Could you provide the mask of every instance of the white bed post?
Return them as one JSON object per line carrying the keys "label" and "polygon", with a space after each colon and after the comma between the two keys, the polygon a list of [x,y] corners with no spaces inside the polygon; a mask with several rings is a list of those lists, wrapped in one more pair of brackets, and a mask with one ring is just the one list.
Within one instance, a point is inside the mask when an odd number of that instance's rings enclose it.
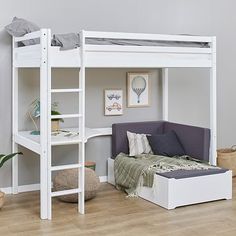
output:
{"label": "white bed post", "polygon": [[85,169],[84,165],[85,159],[85,32],[81,30],[80,35],[80,52],[81,64],[79,76],[79,86],[81,90],[80,94],[79,95],[79,113],[82,115],[79,121],[79,133],[81,140],[79,144],[79,153],[78,151],[79,157],[79,164],[81,164],[81,168],[78,169],[78,179],[79,177],[78,183],[78,187],[81,191],[78,195],[78,200],[79,204],[78,207],[78,211],[82,214],[86,213],[85,212],[85,206],[84,200],[85,202],[84,195],[84,187]]}
{"label": "white bed post", "polygon": [[212,37],[212,41],[211,45],[212,51],[212,66],[210,70],[210,121],[211,135],[211,139],[210,158],[210,163],[214,165],[216,165],[217,161],[217,151],[216,153],[217,147],[217,94],[216,96],[217,90],[216,71],[216,37]]}
{"label": "white bed post", "polygon": [[[15,67],[15,47],[17,47],[17,43],[15,43],[15,37],[13,37],[12,40],[12,152],[18,152],[18,144],[16,144],[15,140],[15,136],[18,132],[18,68]],[[18,156],[15,156],[12,161],[12,192],[13,194],[17,194],[18,192]]]}
{"label": "white bed post", "polygon": [[52,177],[51,166],[52,158],[51,133],[51,86],[52,82],[51,75],[51,66],[50,59],[49,55],[50,55],[49,51],[51,46],[51,31],[49,28],[47,31],[47,100],[47,127],[48,125],[47,132],[48,130],[47,135],[48,144],[47,142],[48,148],[48,156],[47,154],[48,160],[48,169],[47,167],[48,172],[47,176],[48,180],[47,181],[48,194],[47,198],[48,202],[47,208],[48,206],[48,219],[52,219],[52,193],[51,195],[52,187]]}
{"label": "white bed post", "polygon": [[48,43],[49,37],[47,29],[41,29],[41,56],[42,54],[40,69],[40,142],[41,146],[40,165],[40,213],[41,219],[48,219],[49,216],[48,213],[51,209],[51,205],[49,204],[48,195],[48,181],[51,179],[48,175],[48,167],[49,169],[48,162],[50,161],[51,157],[50,137],[51,133],[49,129],[50,127],[51,104],[48,95],[49,91],[50,91],[48,87],[51,82],[51,77],[49,77],[50,72],[48,66]]}
{"label": "white bed post", "polygon": [[163,120],[168,121],[169,117],[168,116],[168,68],[163,68],[162,71],[162,106]]}

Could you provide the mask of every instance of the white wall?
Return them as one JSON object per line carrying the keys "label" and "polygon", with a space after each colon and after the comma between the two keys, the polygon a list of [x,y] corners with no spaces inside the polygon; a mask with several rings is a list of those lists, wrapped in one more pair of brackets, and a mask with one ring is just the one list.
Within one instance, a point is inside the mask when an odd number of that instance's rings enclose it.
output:
{"label": "white wall", "polygon": [[[26,18],[43,27],[51,28],[54,33],[76,32],[82,29],[91,30],[158,33],[183,34],[217,35],[218,95],[218,147],[233,145],[236,139],[235,126],[236,114],[234,107],[236,81],[234,75],[236,48],[235,44],[236,34],[234,27],[236,20],[235,10],[236,4],[233,0],[218,1],[210,0],[164,0],[132,0],[124,1],[102,0],[89,0],[85,1],[79,0],[52,0],[48,1],[44,0],[37,1],[29,0],[10,0],[6,1],[0,0],[1,5],[0,24],[0,152],[5,153],[11,151],[11,45],[10,37],[2,29],[15,16]],[[171,69],[170,74],[170,119],[174,121],[205,126],[209,125],[209,90],[208,71],[199,69],[190,70],[190,69],[181,70]],[[158,91],[152,99],[153,104],[148,113],[141,110],[135,110],[126,109],[125,116],[113,119],[103,117],[102,108],[102,90],[106,87],[125,87],[125,70],[96,70],[89,70],[87,82],[87,123],[91,126],[105,126],[117,121],[136,120],[147,120],[160,118],[161,112],[160,83],[156,69],[151,71],[154,81],[153,92]],[[90,158],[92,156],[98,161],[98,174],[105,175],[105,159],[110,153],[110,138],[101,138],[92,140],[87,146],[87,152]],[[20,184],[34,183],[38,181],[38,160],[35,155],[24,149],[24,157],[20,163]],[[11,186],[11,167],[9,162],[0,172],[0,187]],[[33,71],[26,72],[22,70],[21,75],[27,74],[23,82],[29,81],[28,85],[22,85],[24,90],[27,86],[35,87],[37,83],[37,72]],[[59,148],[54,151],[55,156],[60,156],[58,161],[62,161],[65,155],[73,156],[74,149],[63,149]],[[94,108],[99,119],[93,119],[93,112],[92,102],[94,98],[99,104]],[[23,115],[28,103],[27,96],[21,98]],[[119,78],[112,83],[109,78]],[[27,120],[23,120],[22,126],[27,125]],[[77,72],[69,72],[72,77]],[[91,151],[97,147],[97,152]]]}

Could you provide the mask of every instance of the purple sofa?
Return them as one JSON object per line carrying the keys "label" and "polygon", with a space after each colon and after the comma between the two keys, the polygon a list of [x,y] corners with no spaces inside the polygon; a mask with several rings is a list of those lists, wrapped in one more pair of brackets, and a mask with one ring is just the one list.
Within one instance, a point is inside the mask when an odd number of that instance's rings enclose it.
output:
{"label": "purple sofa", "polygon": [[186,125],[163,121],[148,121],[150,122],[118,123],[112,125],[112,155],[114,159],[120,152],[127,153],[129,151],[127,135],[126,132],[128,131],[138,133],[151,134],[160,134],[165,133],[171,130],[174,130],[178,136],[185,150],[187,155],[196,158],[200,160],[209,161],[210,136],[210,129],[193,126]]}

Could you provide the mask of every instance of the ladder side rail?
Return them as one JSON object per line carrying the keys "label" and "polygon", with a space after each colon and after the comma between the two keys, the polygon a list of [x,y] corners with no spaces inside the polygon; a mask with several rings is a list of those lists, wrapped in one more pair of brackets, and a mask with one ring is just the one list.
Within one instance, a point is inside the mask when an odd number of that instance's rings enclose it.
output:
{"label": "ladder side rail", "polygon": [[50,153],[50,149],[48,147],[48,126],[49,122],[48,111],[50,109],[50,105],[48,99],[48,29],[41,29],[41,35],[40,39],[41,49],[40,77],[40,144],[41,148],[40,159],[40,215],[41,219],[48,219],[48,210],[50,206],[48,206],[48,161]]}
{"label": "ladder side rail", "polygon": [[48,171],[47,178],[48,178],[47,183],[48,193],[47,197],[48,201],[48,218],[49,220],[52,219],[52,200],[51,196],[52,186],[52,175],[51,171],[52,155],[51,134],[51,102],[52,104],[51,97],[51,88],[52,84],[51,71],[50,51],[51,43],[51,31],[49,28],[47,31],[47,100],[48,98],[47,105],[47,118],[48,116],[47,123],[47,138],[48,142],[47,143],[48,147],[47,164],[48,165],[47,170]]}

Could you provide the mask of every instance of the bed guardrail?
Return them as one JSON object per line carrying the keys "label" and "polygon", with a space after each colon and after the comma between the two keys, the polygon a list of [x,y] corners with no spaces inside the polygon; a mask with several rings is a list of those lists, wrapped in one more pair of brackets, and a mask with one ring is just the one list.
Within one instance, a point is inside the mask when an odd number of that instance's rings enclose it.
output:
{"label": "bed guardrail", "polygon": [[150,34],[130,33],[110,32],[109,32],[87,31],[83,31],[84,37],[87,38],[101,38],[116,39],[145,40],[150,40],[165,41],[169,41],[188,42],[211,43],[213,41],[213,37],[205,36],[184,35],[170,35],[154,34]]}
{"label": "bed guardrail", "polygon": [[[169,41],[183,42],[187,42],[212,43],[214,37],[204,36],[184,35],[172,35],[152,34],[131,33],[110,32],[89,31],[83,31],[85,30],[79,32],[83,33],[84,38],[100,38],[115,39],[146,40]],[[37,31],[30,33],[29,33],[21,37],[14,37],[14,42],[19,42],[27,40],[39,38],[41,37],[41,33],[44,29],[39,30],[41,31]]]}
{"label": "bed guardrail", "polygon": [[41,36],[41,29],[40,31],[36,31],[31,33],[29,33],[21,37],[14,37],[14,42],[19,42],[32,39],[40,38]]}

